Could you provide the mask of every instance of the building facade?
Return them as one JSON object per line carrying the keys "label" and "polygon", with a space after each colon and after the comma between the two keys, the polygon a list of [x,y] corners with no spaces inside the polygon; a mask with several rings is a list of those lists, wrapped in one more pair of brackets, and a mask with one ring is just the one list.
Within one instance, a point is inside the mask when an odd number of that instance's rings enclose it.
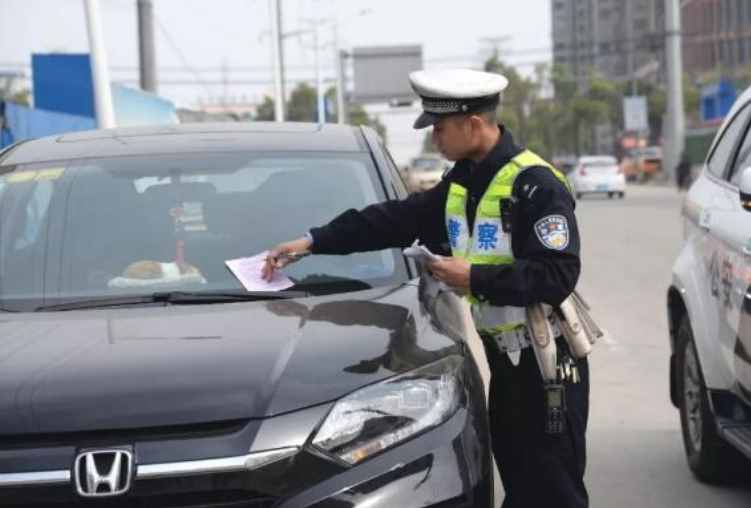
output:
{"label": "building facade", "polygon": [[664,58],[663,0],[552,0],[553,50],[554,64],[567,68],[581,86],[585,86],[589,73],[595,71],[608,79],[619,80],[628,80],[635,76],[645,79],[659,79],[658,69]]}
{"label": "building facade", "polygon": [[[551,0],[553,33],[553,56],[555,64],[565,66],[580,84],[585,84],[588,73],[593,69],[609,79],[626,80],[633,78],[662,80],[664,75],[665,0]],[[707,73],[717,71],[727,76],[739,71],[741,67],[751,65],[751,0],[682,0],[683,48],[684,71],[697,80]]]}
{"label": "building facade", "polygon": [[716,71],[726,75],[731,74],[743,66],[748,66],[751,62],[751,0],[692,0],[683,6],[682,12],[683,34],[683,50],[684,68],[693,78],[699,78],[703,74]]}

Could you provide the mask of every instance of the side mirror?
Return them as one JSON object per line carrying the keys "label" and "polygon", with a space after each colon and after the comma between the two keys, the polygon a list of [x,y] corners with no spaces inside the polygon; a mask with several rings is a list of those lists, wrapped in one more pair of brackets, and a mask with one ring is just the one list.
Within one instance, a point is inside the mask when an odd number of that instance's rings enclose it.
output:
{"label": "side mirror", "polygon": [[751,212],[751,166],[743,169],[742,171],[740,185],[740,199],[742,207],[747,211]]}

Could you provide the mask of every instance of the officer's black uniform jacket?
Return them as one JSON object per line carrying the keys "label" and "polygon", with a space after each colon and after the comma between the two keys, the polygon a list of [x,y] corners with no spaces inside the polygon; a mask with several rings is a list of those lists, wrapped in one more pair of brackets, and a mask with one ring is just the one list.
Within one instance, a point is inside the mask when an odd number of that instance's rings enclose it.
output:
{"label": "officer's black uniform jacket", "polygon": [[[526,306],[540,301],[556,306],[574,290],[580,271],[580,240],[574,212],[575,201],[563,184],[546,167],[529,167],[519,174],[513,187],[512,248],[515,260],[511,265],[473,265],[471,269],[471,294],[494,305]],[[317,254],[342,254],[410,246],[417,237],[435,253],[451,255],[445,221],[446,198],[450,184],[456,182],[469,190],[466,210],[470,231],[474,222],[477,205],[496,173],[523,149],[514,143],[511,133],[501,126],[502,135],[498,143],[480,164],[467,160],[459,161],[437,186],[427,191],[414,194],[401,201],[390,201],[369,206],[359,211],[349,209],[324,226],[312,229],[313,252]],[[546,246],[535,231],[536,222],[551,215],[564,216],[568,223],[569,242],[565,249],[557,250]]]}

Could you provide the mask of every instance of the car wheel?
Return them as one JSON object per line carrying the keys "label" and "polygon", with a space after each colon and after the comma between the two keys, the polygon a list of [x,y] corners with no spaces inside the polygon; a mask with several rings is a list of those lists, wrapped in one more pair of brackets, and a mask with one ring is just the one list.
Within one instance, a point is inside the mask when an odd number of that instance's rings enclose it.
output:
{"label": "car wheel", "polygon": [[611,199],[613,198],[614,194],[613,192],[608,192],[608,198]]}
{"label": "car wheel", "polygon": [[578,192],[576,194],[576,199],[578,200],[582,198],[582,193]]}
{"label": "car wheel", "polygon": [[737,479],[740,471],[744,471],[745,458],[718,435],[715,419],[710,409],[707,391],[698,359],[691,326],[688,318],[684,316],[677,332],[676,343],[677,363],[676,370],[679,408],[684,446],[689,467],[698,479],[707,483],[724,483]]}
{"label": "car wheel", "polygon": [[622,199],[626,198],[625,197],[625,192],[620,192],[619,194],[619,198]]}

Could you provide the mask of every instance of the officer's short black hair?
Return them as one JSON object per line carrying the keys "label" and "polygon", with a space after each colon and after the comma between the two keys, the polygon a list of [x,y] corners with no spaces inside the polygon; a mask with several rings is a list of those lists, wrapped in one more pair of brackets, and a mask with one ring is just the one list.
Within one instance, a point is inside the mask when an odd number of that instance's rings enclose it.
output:
{"label": "officer's short black hair", "polygon": [[498,123],[497,116],[497,111],[498,110],[494,109],[492,110],[483,112],[478,115],[479,116],[487,123],[493,125],[494,125]]}

